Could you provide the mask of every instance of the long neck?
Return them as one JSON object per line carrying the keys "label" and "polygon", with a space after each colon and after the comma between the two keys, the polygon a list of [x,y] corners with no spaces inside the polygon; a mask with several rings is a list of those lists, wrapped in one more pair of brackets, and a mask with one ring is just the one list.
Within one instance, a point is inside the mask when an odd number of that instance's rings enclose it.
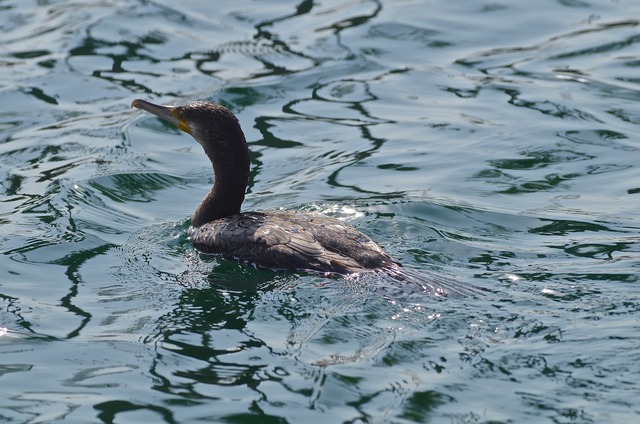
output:
{"label": "long neck", "polygon": [[241,186],[236,183],[226,185],[216,176],[215,181],[213,186],[210,191],[200,204],[192,216],[192,226],[198,227],[210,222],[239,213],[244,199],[244,192],[246,187],[246,183]]}
{"label": "long neck", "polygon": [[247,145],[244,137],[240,132],[242,139],[233,143],[225,144],[226,149],[221,151],[217,146],[204,146],[205,151],[212,163],[214,174],[214,183],[210,191],[197,208],[192,217],[192,226],[197,227],[216,220],[239,213],[244,199],[249,177],[249,169],[250,163]]}

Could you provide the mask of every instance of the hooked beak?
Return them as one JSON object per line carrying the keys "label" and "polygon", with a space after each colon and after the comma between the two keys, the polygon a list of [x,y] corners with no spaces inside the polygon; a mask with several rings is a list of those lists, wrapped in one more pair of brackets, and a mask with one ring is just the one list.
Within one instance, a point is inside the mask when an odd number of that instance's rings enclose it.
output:
{"label": "hooked beak", "polygon": [[136,99],[131,103],[131,107],[146,111],[164,120],[165,121],[175,125],[181,130],[191,135],[191,131],[186,120],[182,118],[180,107],[172,106],[164,106],[151,103],[141,99]]}

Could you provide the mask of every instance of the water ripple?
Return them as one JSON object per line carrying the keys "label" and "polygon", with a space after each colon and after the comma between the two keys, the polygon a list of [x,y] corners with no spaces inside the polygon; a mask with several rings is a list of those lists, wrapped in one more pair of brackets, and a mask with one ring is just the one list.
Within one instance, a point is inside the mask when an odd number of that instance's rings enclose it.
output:
{"label": "water ripple", "polygon": [[[115,0],[83,3],[7,0],[0,7],[3,81],[0,85],[0,270],[0,349],[3,358],[0,415],[7,421],[299,422],[323,420],[329,422],[631,422],[638,416],[638,263],[638,123],[638,6],[632,2],[555,1],[545,5],[523,2],[469,6],[463,2],[383,2],[370,0],[255,4],[249,0],[224,3]],[[473,295],[434,300],[414,285],[398,287],[385,280],[341,279],[298,273],[274,273],[194,251],[188,240],[189,216],[212,183],[211,167],[194,140],[156,119],[128,109],[137,96],[172,105],[199,98],[221,102],[237,113],[251,147],[252,175],[246,203],[248,209],[288,208],[319,211],[343,219],[369,234],[413,272],[478,288]]]}

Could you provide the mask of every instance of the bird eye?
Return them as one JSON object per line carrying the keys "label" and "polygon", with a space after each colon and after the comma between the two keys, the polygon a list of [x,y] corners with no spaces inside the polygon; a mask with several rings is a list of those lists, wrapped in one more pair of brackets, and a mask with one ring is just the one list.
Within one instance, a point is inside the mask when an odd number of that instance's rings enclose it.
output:
{"label": "bird eye", "polygon": [[171,109],[171,112],[177,119],[182,120],[184,119],[184,114],[183,110],[179,107],[175,107]]}
{"label": "bird eye", "polygon": [[185,117],[185,115],[184,110],[180,107],[175,107],[171,109],[171,114],[177,119],[177,123],[176,123],[180,130],[181,130],[189,134],[191,134],[191,130],[189,126],[188,121]]}

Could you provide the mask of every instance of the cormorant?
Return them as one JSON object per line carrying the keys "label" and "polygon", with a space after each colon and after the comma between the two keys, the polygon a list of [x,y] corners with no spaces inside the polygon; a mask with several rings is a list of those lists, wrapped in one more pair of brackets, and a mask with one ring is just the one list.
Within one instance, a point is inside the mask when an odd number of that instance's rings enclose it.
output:
{"label": "cormorant", "polygon": [[298,211],[264,211],[240,212],[249,178],[250,164],[248,145],[238,120],[233,113],[221,105],[204,101],[198,101],[180,106],[161,106],[136,98],[131,106],[148,112],[176,126],[181,130],[189,134],[201,145],[212,164],[214,175],[214,182],[210,191],[194,212],[191,219],[192,229],[190,240],[193,246],[204,253],[220,253],[225,257],[246,261],[268,269],[293,269],[348,274],[387,269],[397,271],[400,265],[367,236],[337,219],[314,213]]}

